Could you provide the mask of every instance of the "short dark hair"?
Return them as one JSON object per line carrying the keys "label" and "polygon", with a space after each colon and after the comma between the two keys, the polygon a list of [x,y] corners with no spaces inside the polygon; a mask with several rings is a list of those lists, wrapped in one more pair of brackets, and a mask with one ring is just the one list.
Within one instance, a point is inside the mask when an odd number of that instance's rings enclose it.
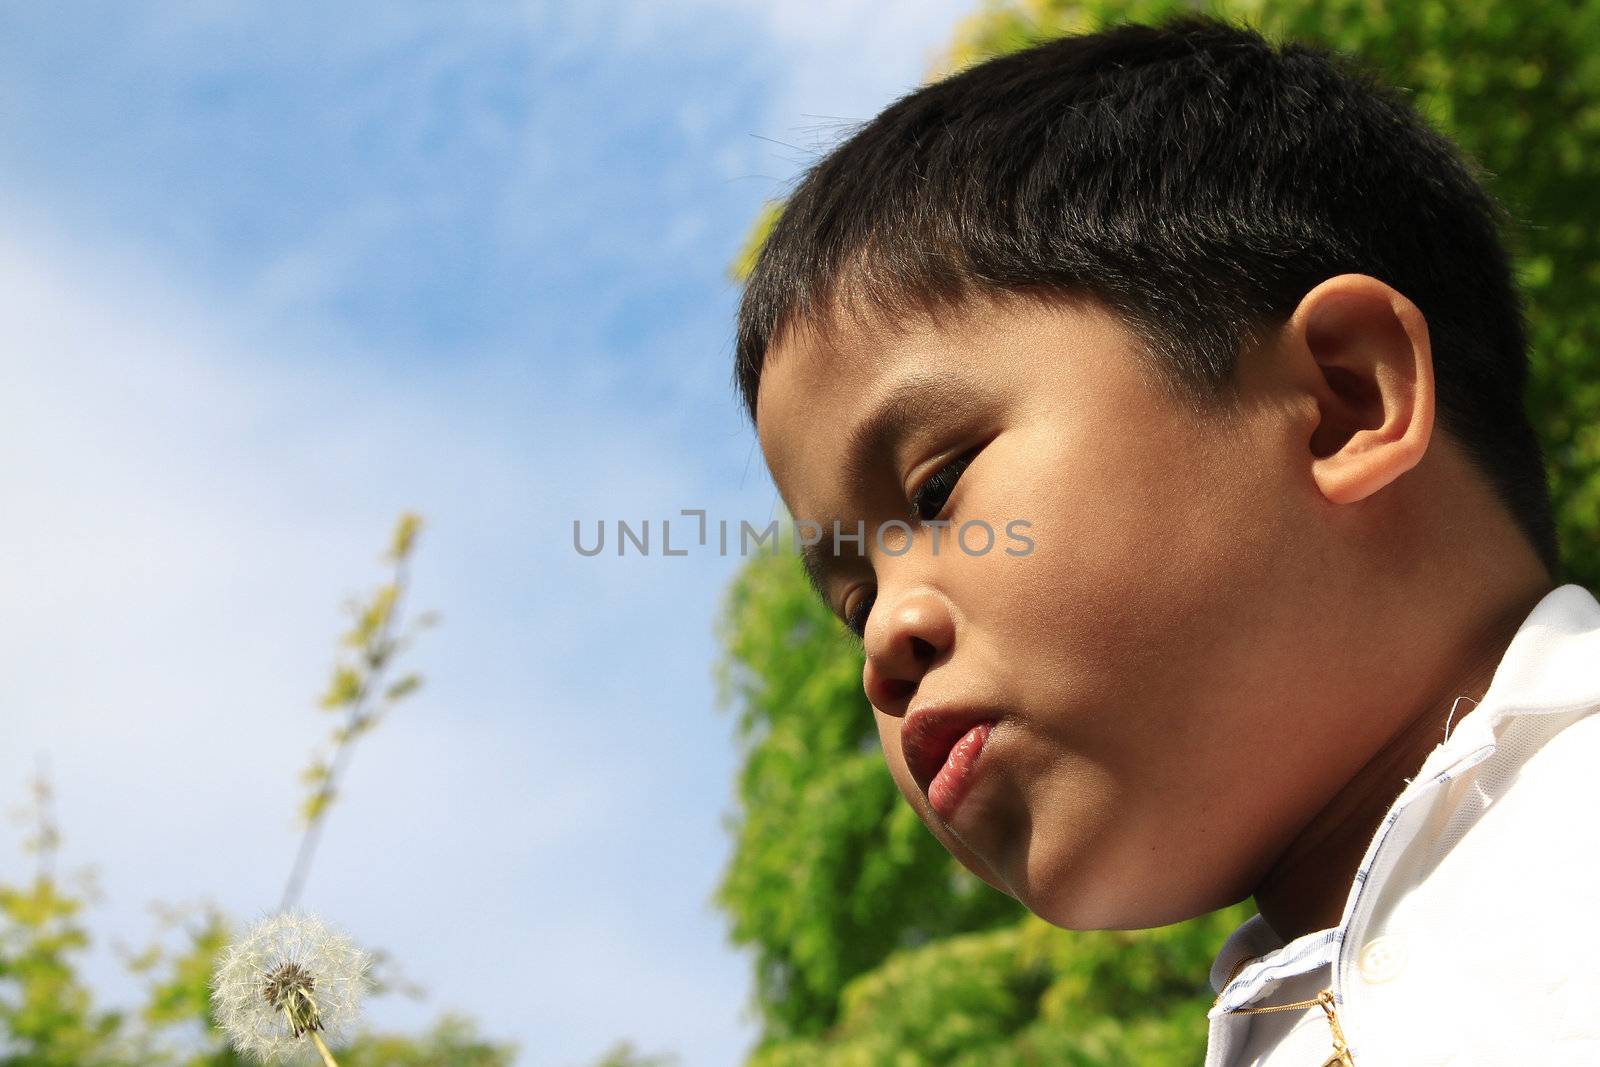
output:
{"label": "short dark hair", "polygon": [[983,62],[902,96],[804,171],[753,262],[738,311],[734,378],[751,421],[768,348],[801,323],[821,329],[837,309],[871,310],[889,321],[989,292],[1098,298],[1140,338],[1160,382],[1191,402],[1216,408],[1231,398],[1239,353],[1286,320],[1303,295],[1323,279],[1348,271],[1373,275],[1408,296],[1427,318],[1433,350],[1439,428],[1457,440],[1555,576],[1561,564],[1541,446],[1523,406],[1528,365],[1525,315],[1500,232],[1508,213],[1480,184],[1478,167],[1418,114],[1407,99],[1349,58],[1309,43],[1271,44],[1252,28],[1186,14],[1156,26],[1132,23],[1050,40]]}

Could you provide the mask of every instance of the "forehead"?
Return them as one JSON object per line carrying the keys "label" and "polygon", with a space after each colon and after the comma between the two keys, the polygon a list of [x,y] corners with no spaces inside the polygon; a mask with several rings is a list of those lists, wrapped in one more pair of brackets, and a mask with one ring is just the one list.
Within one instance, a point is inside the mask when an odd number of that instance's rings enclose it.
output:
{"label": "forehead", "polygon": [[894,321],[836,311],[824,324],[803,323],[779,338],[768,349],[757,395],[755,428],[768,467],[792,514],[800,517],[807,471],[822,471],[831,482],[850,473],[846,446],[869,415],[879,414],[891,401],[903,422],[914,426],[919,414],[979,396],[1021,396],[1067,386],[1085,403],[1109,381],[1095,363],[1109,359],[1127,366],[1133,340],[1114,315],[1091,299],[1055,294],[1043,299],[1029,294],[993,293],[909,315]]}
{"label": "forehead", "polygon": [[826,324],[803,323],[785,334],[768,349],[757,397],[755,428],[770,470],[788,504],[803,470],[830,462],[867,414],[881,411],[892,398],[901,418],[912,420],[918,408],[939,397],[949,399],[955,386],[994,387],[1005,360],[981,358],[987,345],[978,340],[1001,324],[999,308],[991,301],[917,314],[890,323],[880,318],[854,318],[837,312]]}

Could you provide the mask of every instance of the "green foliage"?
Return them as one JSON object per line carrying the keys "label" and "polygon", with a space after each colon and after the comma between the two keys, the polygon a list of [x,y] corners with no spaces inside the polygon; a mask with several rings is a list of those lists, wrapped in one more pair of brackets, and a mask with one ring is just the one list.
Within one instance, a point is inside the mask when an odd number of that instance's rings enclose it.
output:
{"label": "green foliage", "polygon": [[432,1029],[418,1038],[393,1035],[373,1035],[338,1056],[342,1067],[435,1067],[446,1064],[456,1067],[510,1067],[515,1051],[511,1046],[491,1044],[477,1037],[475,1023],[463,1017],[447,1013],[438,1020]]}
{"label": "green foliage", "polygon": [[95,1010],[90,992],[76,977],[75,960],[89,945],[88,934],[79,921],[84,899],[62,889],[50,875],[40,874],[28,887],[0,886],[0,1040],[0,1066],[11,1067],[92,1067],[126,1062],[115,1042],[123,1020],[118,1013]]}
{"label": "green foliage", "polygon": [[91,872],[80,872],[76,893],[59,882],[52,871],[61,836],[52,814],[52,790],[43,768],[31,786],[31,805],[19,811],[31,830],[23,849],[36,857],[37,869],[30,883],[23,885],[0,884],[0,1067],[71,1067],[99,1067],[128,1062],[129,1049],[117,1040],[122,1021],[120,1014],[95,1010],[91,993],[77,978],[74,961],[89,945],[89,937],[79,918],[85,902],[96,892]]}
{"label": "green foliage", "polygon": [[[1051,928],[959,868],[899,798],[885,770],[860,682],[861,654],[809,589],[793,557],[754,558],[733,581],[719,625],[721,700],[735,707],[743,764],[737,781],[736,850],[716,898],[731,918],[732,938],[756,953],[756,1004],[764,1028],[752,1067],[891,1067],[1198,1063],[1204,1049],[1208,967],[1224,936],[1250,913],[1246,904],[1159,931],[1075,933]],[[1199,10],[1255,25],[1270,38],[1313,41],[1356,56],[1389,82],[1411,91],[1420,109],[1480,165],[1485,182],[1520,222],[1509,236],[1528,310],[1531,358],[1528,410],[1543,442],[1563,546],[1564,580],[1600,589],[1600,303],[1600,228],[1591,191],[1600,185],[1600,0],[1561,4],[1260,0],[1208,4],[1173,0],[993,0],[960,26],[942,73],[1052,36]],[[768,203],[729,272],[745,277],[783,204]]]}
{"label": "green foliage", "polygon": [[750,1067],[1041,1067],[1051,1065],[1198,1063],[1204,1052],[1204,1028],[1197,1025],[1211,1002],[1209,990],[1195,975],[1204,975],[1220,939],[1242,918],[1243,910],[1232,909],[1189,923],[1157,930],[1076,933],[1060,930],[1032,916],[994,930],[950,937],[917,950],[898,953],[844,987],[839,1021],[821,1039],[771,1044],[754,1055]]}
{"label": "green foliage", "polygon": [[753,268],[761,247],[781,213],[782,201],[768,201],[763,207],[757,219],[735,259],[729,266],[728,274],[733,281],[741,281],[746,278]]}
{"label": "green foliage", "polygon": [[678,1062],[677,1057],[670,1055],[645,1055],[636,1051],[631,1042],[623,1041],[609,1049],[596,1063],[594,1067],[675,1067]]}
{"label": "green foliage", "polygon": [[156,906],[164,930],[179,928],[184,935],[180,951],[169,952],[161,940],[154,941],[147,949],[126,961],[130,970],[148,977],[147,1002],[143,1012],[143,1021],[154,1027],[184,1026],[197,1019],[204,1020],[209,1029],[211,1021],[210,983],[214,961],[233,935],[230,923],[222,912],[214,906],[201,906],[197,922],[185,926],[183,910]]}

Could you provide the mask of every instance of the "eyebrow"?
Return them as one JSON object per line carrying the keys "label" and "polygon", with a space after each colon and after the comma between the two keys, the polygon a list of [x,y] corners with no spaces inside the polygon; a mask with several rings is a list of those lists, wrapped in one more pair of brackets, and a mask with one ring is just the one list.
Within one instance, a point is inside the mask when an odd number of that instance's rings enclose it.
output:
{"label": "eyebrow", "polygon": [[[956,372],[925,372],[907,376],[885,391],[865,417],[845,434],[844,460],[839,474],[847,481],[863,481],[873,458],[903,438],[909,429],[960,404],[972,392],[973,382]],[[800,558],[809,583],[824,604],[829,604],[826,582],[837,567],[832,549],[833,519],[823,524],[822,537],[814,544],[801,545]]]}

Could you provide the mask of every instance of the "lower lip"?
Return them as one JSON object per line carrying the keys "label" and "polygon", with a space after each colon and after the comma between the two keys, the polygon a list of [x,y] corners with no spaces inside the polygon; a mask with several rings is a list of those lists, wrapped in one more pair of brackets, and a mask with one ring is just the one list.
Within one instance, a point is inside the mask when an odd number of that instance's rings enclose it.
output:
{"label": "lower lip", "polygon": [[984,722],[973,727],[959,739],[947,757],[945,763],[929,786],[928,795],[930,806],[943,820],[950,820],[973,782],[975,764],[993,726],[993,722]]}

